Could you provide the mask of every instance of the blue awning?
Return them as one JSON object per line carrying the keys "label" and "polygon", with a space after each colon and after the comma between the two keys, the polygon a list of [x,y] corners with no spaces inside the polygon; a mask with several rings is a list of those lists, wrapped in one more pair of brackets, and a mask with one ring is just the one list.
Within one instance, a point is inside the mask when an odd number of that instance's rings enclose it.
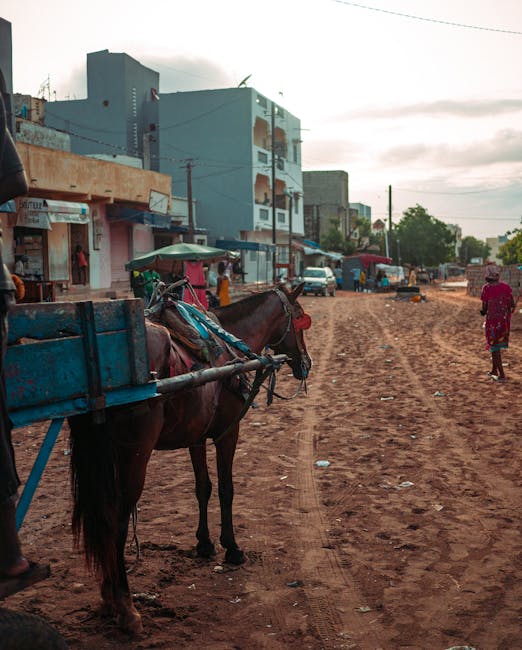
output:
{"label": "blue awning", "polygon": [[266,252],[272,252],[275,248],[274,244],[255,242],[252,241],[220,239],[215,242],[215,247],[227,250],[246,250]]}
{"label": "blue awning", "polygon": [[0,205],[0,212],[5,213],[15,213],[16,211],[16,204],[14,199],[12,199]]}
{"label": "blue awning", "polygon": [[158,228],[169,229],[171,225],[171,216],[142,210],[128,206],[124,206],[117,204],[109,204],[107,207],[107,218],[109,222],[127,221],[133,223],[147,225]]}

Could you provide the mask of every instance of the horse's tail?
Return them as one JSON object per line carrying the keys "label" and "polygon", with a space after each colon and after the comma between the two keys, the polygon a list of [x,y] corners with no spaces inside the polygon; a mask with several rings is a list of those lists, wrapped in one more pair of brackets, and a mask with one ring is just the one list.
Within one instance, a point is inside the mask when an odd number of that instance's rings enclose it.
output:
{"label": "horse's tail", "polygon": [[116,546],[117,524],[117,513],[119,498],[116,458],[110,430],[106,423],[95,424],[90,413],[69,418],[71,449],[71,485],[73,501],[72,526],[75,548],[79,547],[82,534],[83,549],[87,566],[99,577],[107,578],[116,575],[117,567]]}

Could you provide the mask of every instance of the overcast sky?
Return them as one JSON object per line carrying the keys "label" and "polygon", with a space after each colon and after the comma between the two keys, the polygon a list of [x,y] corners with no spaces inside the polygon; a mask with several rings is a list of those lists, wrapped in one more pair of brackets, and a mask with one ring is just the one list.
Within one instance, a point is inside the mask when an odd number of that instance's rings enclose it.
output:
{"label": "overcast sky", "polygon": [[522,77],[519,66],[522,59],[522,1],[514,0],[368,0],[368,4],[331,0],[183,0],[135,1],[91,0],[87,3],[54,0],[38,3],[2,0],[0,16],[12,22],[14,91],[37,95],[41,85],[50,80],[51,100],[86,97],[86,53],[103,49],[126,53],[160,73],[160,92],[166,92],[235,86],[249,74],[249,84],[302,119],[303,170],[342,169],[350,174],[350,201],[371,204],[374,218],[387,218],[389,184],[392,188],[393,220],[398,222],[404,210],[418,203],[444,222],[461,224],[464,235],[497,236],[520,225],[522,214]]}

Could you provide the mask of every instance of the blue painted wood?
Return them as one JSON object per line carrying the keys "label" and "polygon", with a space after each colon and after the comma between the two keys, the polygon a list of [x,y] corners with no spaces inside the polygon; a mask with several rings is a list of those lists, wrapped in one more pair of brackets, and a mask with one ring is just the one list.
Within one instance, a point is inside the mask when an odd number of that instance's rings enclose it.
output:
{"label": "blue painted wood", "polygon": [[60,410],[49,405],[85,398],[94,409],[103,404],[103,396],[110,391],[149,383],[149,368],[145,334],[145,324],[141,300],[134,299],[98,302],[21,304],[14,307],[9,315],[9,341],[5,366],[9,410],[42,408],[44,412]]}
{"label": "blue painted wood", "polygon": [[18,503],[16,511],[16,520],[17,530],[19,530],[22,524],[41,477],[53,449],[64,420],[63,418],[59,418],[52,421],[48,430],[23,491]]}
{"label": "blue painted wood", "polygon": [[[86,397],[81,397],[76,399],[68,400],[26,408],[15,410],[10,410],[9,415],[13,423],[13,427],[21,427],[29,425],[35,422],[48,420],[61,417],[67,417],[88,412],[92,409]],[[141,401],[157,396],[156,386],[156,382],[150,382],[149,384],[119,389],[105,393],[105,401],[107,407]]]}
{"label": "blue painted wood", "polygon": [[9,314],[9,334],[5,368],[9,413],[14,425],[18,427],[45,420],[52,420],[18,504],[16,516],[18,530],[22,524],[62,426],[66,417],[108,407],[142,401],[156,396],[156,383],[149,380],[150,376],[145,333],[145,324],[141,300],[122,300],[110,302],[48,303],[15,306]]}

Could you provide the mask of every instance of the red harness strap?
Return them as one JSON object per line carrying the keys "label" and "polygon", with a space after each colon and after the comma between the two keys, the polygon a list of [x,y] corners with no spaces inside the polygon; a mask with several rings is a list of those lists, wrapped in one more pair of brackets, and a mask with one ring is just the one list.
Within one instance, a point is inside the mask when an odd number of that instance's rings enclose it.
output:
{"label": "red harness strap", "polygon": [[305,330],[311,327],[312,320],[309,314],[304,313],[301,317],[293,319],[293,325],[295,330]]}

